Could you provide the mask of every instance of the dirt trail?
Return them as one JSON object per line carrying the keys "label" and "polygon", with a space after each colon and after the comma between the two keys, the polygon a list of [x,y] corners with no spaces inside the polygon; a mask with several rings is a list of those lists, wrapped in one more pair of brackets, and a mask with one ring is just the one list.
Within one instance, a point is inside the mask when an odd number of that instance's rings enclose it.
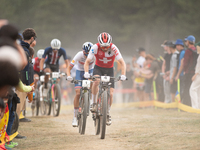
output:
{"label": "dirt trail", "polygon": [[200,145],[200,130],[199,126],[200,122],[199,115],[182,112],[175,110],[156,109],[150,108],[145,109],[129,108],[121,108],[115,107],[111,109],[112,121],[112,125],[107,127],[106,136],[104,140],[100,139],[99,136],[94,135],[94,125],[90,114],[87,121],[86,134],[81,136],[78,132],[78,128],[73,128],[71,124],[73,115],[73,110],[71,109],[62,110],[61,115],[58,117],[49,116],[29,117],[33,122],[27,123],[20,123],[19,133],[28,137],[24,140],[13,140],[20,144],[14,149],[25,150],[58,150],[56,149],[64,150],[69,149],[94,150],[111,149],[120,150],[127,149],[125,150],[142,149],[193,149],[199,149]]}

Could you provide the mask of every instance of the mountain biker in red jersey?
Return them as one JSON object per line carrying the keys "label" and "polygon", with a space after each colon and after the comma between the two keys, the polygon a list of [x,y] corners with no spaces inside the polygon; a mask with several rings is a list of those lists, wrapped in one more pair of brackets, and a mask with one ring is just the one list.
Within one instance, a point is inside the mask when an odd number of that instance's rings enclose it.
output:
{"label": "mountain biker in red jersey", "polygon": [[[121,65],[121,73],[120,80],[124,81],[126,78],[125,74],[126,72],[126,65],[122,56],[119,50],[112,42],[112,38],[109,33],[103,32],[98,37],[98,43],[94,44],[91,49],[85,63],[84,68],[85,74],[84,72],[84,77],[86,78],[90,78],[89,69],[89,64],[94,57],[96,57],[96,60],[93,72],[94,77],[95,76],[103,76],[105,75],[113,77],[114,75],[114,69],[113,67],[115,58],[118,60]],[[93,112],[96,112],[97,106],[97,93],[99,89],[98,85],[100,80],[96,80],[93,84],[92,91],[92,100],[93,104],[91,104],[91,108],[89,109]],[[110,107],[112,103],[113,99],[114,85],[114,80],[111,79],[110,97],[110,104],[107,117],[107,125],[110,125],[111,123],[111,117],[109,113],[110,111]]]}
{"label": "mountain biker in red jersey", "polygon": [[39,79],[40,73],[40,61],[42,57],[42,56],[44,53],[44,49],[39,49],[37,53],[37,57],[33,58],[32,60],[34,72],[34,83],[36,89],[37,87],[37,83]]}

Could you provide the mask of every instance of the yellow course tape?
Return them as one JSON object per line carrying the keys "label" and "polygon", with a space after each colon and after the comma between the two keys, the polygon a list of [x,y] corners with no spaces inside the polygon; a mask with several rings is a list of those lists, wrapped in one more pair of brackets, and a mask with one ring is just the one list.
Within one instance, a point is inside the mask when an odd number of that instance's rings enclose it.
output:
{"label": "yellow course tape", "polygon": [[[166,103],[161,102],[156,100],[151,100],[153,101],[145,101],[139,102],[123,103],[113,103],[112,107],[116,108],[131,107],[140,107],[138,108],[144,107],[148,107],[152,106],[162,108],[178,108],[176,109],[181,110],[186,112],[195,113],[199,113],[200,115],[200,109],[195,109],[191,107],[178,102]],[[61,108],[63,110],[71,110],[73,109],[73,105],[62,105]]]}
{"label": "yellow course tape", "polygon": [[166,103],[160,102],[156,100],[152,100],[154,101],[147,101],[139,102],[135,102],[123,104],[114,104],[114,106],[127,107],[146,107],[153,106],[161,108],[176,108],[186,112],[195,113],[199,113],[200,115],[200,109],[195,109],[189,106],[185,105],[181,103],[175,102],[170,103]]}

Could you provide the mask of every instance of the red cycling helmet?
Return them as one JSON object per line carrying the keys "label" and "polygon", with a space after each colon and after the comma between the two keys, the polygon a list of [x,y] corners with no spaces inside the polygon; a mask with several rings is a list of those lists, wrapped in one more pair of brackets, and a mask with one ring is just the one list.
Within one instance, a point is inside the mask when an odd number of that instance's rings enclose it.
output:
{"label": "red cycling helmet", "polygon": [[104,32],[100,34],[97,39],[98,39],[98,41],[101,47],[106,47],[110,46],[111,42],[112,42],[112,38],[111,35],[105,32]]}

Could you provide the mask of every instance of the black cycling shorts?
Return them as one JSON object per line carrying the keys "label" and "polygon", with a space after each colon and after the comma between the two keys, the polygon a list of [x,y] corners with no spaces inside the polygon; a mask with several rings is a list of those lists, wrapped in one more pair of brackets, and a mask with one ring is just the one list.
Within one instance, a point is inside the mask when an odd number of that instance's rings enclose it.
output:
{"label": "black cycling shorts", "polygon": [[[112,68],[103,68],[96,65],[94,66],[93,75],[98,75],[103,76],[107,75],[106,76],[114,77],[114,69]],[[112,79],[110,80],[112,84],[111,83],[111,88],[114,88],[114,79]]]}
{"label": "black cycling shorts", "polygon": [[59,72],[59,65],[45,64],[46,65],[45,68],[50,68],[52,72]]}

